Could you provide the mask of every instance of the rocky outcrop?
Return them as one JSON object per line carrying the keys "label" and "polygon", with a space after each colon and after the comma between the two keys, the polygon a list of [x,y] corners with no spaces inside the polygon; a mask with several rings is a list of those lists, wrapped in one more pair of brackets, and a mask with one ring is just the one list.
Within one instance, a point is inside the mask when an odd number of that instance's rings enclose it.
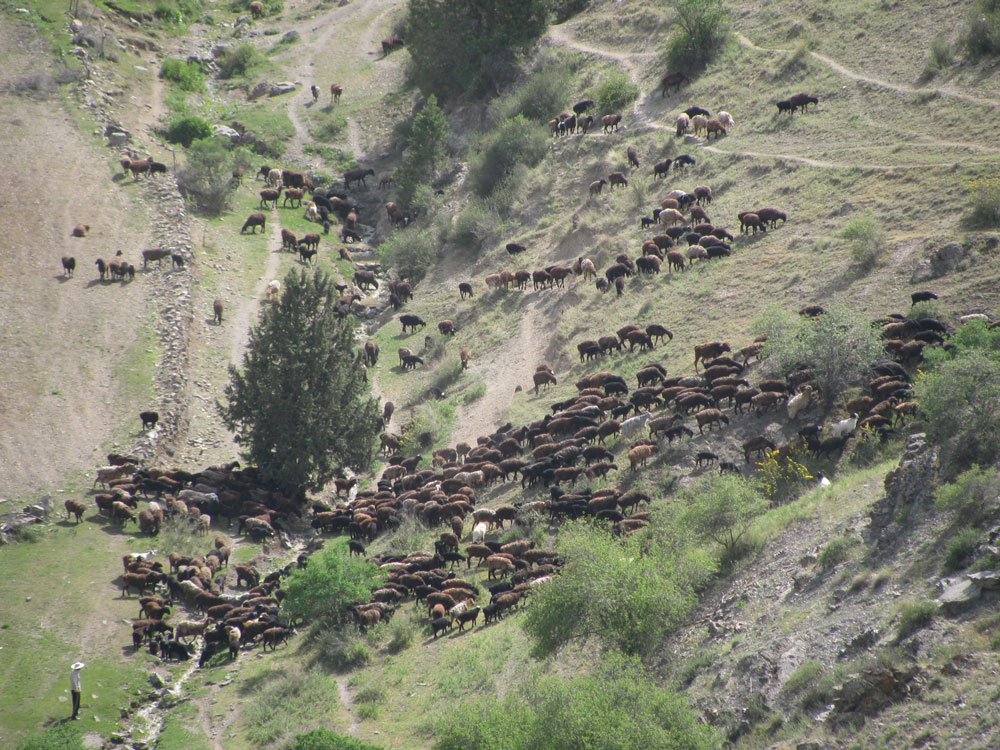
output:
{"label": "rocky outcrop", "polygon": [[918,433],[910,436],[898,468],[890,472],[885,479],[885,496],[871,507],[870,522],[864,533],[866,541],[880,550],[889,549],[898,538],[909,517],[908,511],[925,509],[931,507],[937,471],[937,450],[926,444],[924,433]]}

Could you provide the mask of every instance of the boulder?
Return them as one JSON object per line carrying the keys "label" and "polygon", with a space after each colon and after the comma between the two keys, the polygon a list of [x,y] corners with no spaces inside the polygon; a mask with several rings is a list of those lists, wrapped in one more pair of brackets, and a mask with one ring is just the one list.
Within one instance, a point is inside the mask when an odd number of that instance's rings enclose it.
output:
{"label": "boulder", "polygon": [[128,143],[131,137],[127,131],[113,131],[107,135],[109,145],[114,146],[120,146]]}
{"label": "boulder", "polygon": [[1000,589],[1000,570],[994,570],[990,571],[983,571],[967,574],[968,579],[978,584],[983,588],[989,590],[993,590]]}
{"label": "boulder", "polygon": [[241,138],[241,134],[233,128],[223,125],[213,125],[212,130],[215,135],[225,137],[229,139],[234,143],[239,143]]}
{"label": "boulder", "polygon": [[272,85],[268,91],[268,95],[272,97],[288,93],[293,93],[296,89],[296,85],[291,82],[279,82]]}
{"label": "boulder", "polygon": [[256,99],[268,93],[271,87],[266,81],[260,81],[249,91],[248,98],[251,100]]}
{"label": "boulder", "polygon": [[949,613],[954,613],[962,610],[979,599],[982,591],[982,586],[976,581],[966,578],[951,582],[937,600],[942,609]]}

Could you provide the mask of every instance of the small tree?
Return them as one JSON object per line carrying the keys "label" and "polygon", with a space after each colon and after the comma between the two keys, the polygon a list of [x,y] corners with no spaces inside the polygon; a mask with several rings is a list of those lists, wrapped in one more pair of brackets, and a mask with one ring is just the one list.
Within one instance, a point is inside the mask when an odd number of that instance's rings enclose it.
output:
{"label": "small tree", "polygon": [[767,502],[756,488],[744,478],[726,474],[708,478],[686,493],[687,506],[683,513],[683,521],[698,535],[722,545],[729,557],[756,517],[767,510]]}
{"label": "small tree", "polygon": [[337,304],[339,296],[330,277],[323,271],[308,273],[304,270],[286,275],[280,300],[266,311],[252,331],[241,369],[230,366],[230,383],[225,387],[226,404],[219,404],[220,415],[242,449],[243,456],[259,468],[262,476],[292,493],[325,485],[342,467],[365,470],[374,458],[375,437],[379,430],[379,410],[356,363],[353,328],[349,320],[338,316]]}
{"label": "small tree", "polygon": [[179,143],[185,147],[190,147],[194,141],[212,137],[212,129],[209,123],[202,118],[194,115],[185,115],[175,120],[169,125],[166,136],[168,141],[172,143]]}
{"label": "small tree", "polygon": [[792,314],[774,307],[768,309],[755,321],[754,330],[768,336],[763,352],[767,369],[773,373],[784,375],[804,362],[811,368],[822,398],[828,409],[845,389],[868,373],[870,368],[882,354],[884,349],[877,330],[872,327],[866,315],[835,302],[827,305],[825,314],[810,318]]}
{"label": "small tree", "polygon": [[544,156],[548,147],[548,141],[543,131],[533,124],[522,115],[518,115],[502,124],[486,138],[481,151],[470,166],[470,179],[474,189],[479,196],[489,196],[506,180],[510,179],[511,172],[520,164],[535,166]]}
{"label": "small tree", "polygon": [[867,272],[875,266],[879,259],[885,238],[885,232],[880,223],[873,217],[869,215],[863,215],[849,221],[841,232],[840,236],[849,243],[849,250],[851,257],[863,271]]}
{"label": "small tree", "polygon": [[293,618],[308,620],[324,617],[340,622],[345,618],[351,604],[360,601],[366,601],[383,576],[373,562],[345,555],[343,547],[324,550],[320,553],[312,555],[306,568],[294,570],[283,587],[287,594],[281,605]]}
{"label": "small tree", "polygon": [[250,156],[244,148],[233,148],[228,139],[221,137],[208,137],[193,142],[187,152],[186,165],[178,170],[177,177],[178,186],[183,195],[194,202],[201,209],[212,215],[219,215],[227,209],[235,187],[231,179],[235,167],[242,166],[245,170],[251,164]]}
{"label": "small tree", "polygon": [[418,186],[432,179],[438,162],[443,154],[446,139],[449,131],[448,122],[442,109],[438,106],[436,97],[431,93],[424,105],[414,118],[410,131],[407,154],[398,179],[401,202],[409,207]]}
{"label": "small tree", "polygon": [[672,69],[690,72],[704,67],[721,46],[725,36],[726,11],[722,0],[674,0],[677,30],[672,35],[668,44],[668,60]]}
{"label": "small tree", "polygon": [[600,114],[620,113],[639,97],[639,87],[622,71],[616,71],[601,80],[598,84],[595,91],[595,100],[597,104],[597,109]]}

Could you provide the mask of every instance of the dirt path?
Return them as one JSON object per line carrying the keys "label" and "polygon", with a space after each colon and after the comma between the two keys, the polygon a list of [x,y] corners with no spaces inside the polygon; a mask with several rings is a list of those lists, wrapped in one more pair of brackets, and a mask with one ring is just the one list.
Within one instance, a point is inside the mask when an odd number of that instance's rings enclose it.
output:
{"label": "dirt path", "polygon": [[360,722],[357,721],[353,709],[354,703],[346,680],[342,678],[336,681],[339,699],[345,710],[350,717],[350,723],[347,729],[348,733],[353,736],[357,736],[360,729]]}
{"label": "dirt path", "polygon": [[249,339],[250,330],[255,320],[268,283],[272,280],[278,278],[282,252],[276,248],[282,248],[281,229],[278,209],[272,209],[267,221],[271,228],[270,232],[272,239],[268,251],[266,267],[262,279],[256,284],[253,295],[241,297],[239,305],[230,318],[230,329],[233,333],[230,346],[230,362],[235,365],[239,365]]}
{"label": "dirt path", "polygon": [[[941,95],[992,108],[1000,107],[1000,100],[975,96],[959,91],[947,86],[927,87],[918,88],[904,84],[895,83],[856,72],[839,63],[831,58],[814,51],[809,51],[810,56],[825,65],[838,74],[849,79],[905,94],[912,94],[937,92]],[[740,32],[734,32],[735,37],[743,46],[758,52],[773,54],[786,54],[789,50],[774,48],[767,48],[758,46]]]}

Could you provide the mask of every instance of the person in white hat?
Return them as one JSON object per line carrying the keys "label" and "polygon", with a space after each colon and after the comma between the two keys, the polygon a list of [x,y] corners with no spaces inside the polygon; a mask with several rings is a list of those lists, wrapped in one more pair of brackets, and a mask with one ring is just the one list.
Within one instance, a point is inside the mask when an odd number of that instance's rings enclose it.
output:
{"label": "person in white hat", "polygon": [[80,707],[80,703],[82,688],[80,670],[85,667],[85,663],[81,662],[77,662],[71,665],[71,689],[73,709],[72,718],[74,720],[78,719],[78,712]]}

